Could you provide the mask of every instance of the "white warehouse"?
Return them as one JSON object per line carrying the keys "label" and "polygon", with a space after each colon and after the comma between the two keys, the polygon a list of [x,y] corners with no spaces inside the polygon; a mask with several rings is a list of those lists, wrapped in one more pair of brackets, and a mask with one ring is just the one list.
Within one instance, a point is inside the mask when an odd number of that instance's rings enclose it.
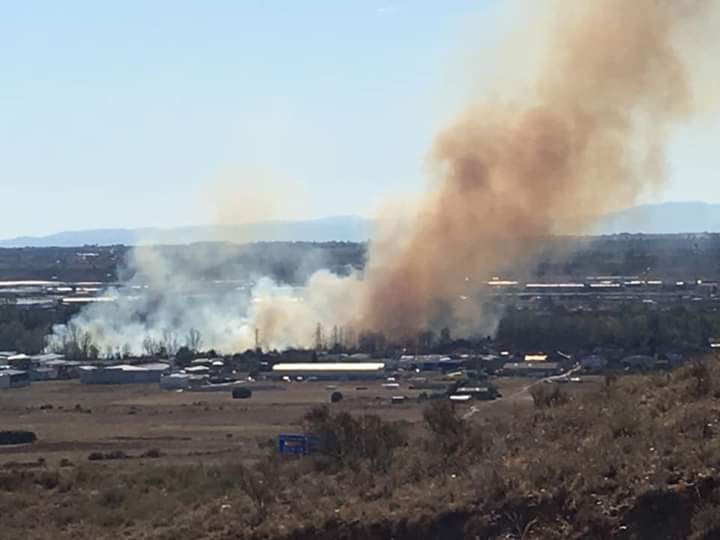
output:
{"label": "white warehouse", "polygon": [[283,363],[275,364],[272,369],[273,378],[279,378],[288,377],[292,379],[303,378],[301,379],[315,378],[325,380],[348,380],[371,379],[379,379],[384,377],[385,364],[381,362],[340,362],[336,363]]}

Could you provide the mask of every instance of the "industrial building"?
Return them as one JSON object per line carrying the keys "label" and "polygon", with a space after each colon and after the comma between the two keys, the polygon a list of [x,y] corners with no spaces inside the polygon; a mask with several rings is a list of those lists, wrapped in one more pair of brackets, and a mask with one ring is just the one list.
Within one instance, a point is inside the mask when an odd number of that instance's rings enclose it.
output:
{"label": "industrial building", "polygon": [[381,362],[340,362],[336,363],[283,363],[275,364],[272,369],[272,376],[276,378],[305,379],[312,378],[326,380],[343,380],[380,379],[384,377],[385,364]]}
{"label": "industrial building", "polygon": [[455,371],[463,368],[464,364],[463,359],[455,359],[448,356],[438,355],[432,355],[404,355],[400,357],[398,361],[394,364],[396,368],[417,371],[435,371],[444,372]]}
{"label": "industrial building", "polygon": [[140,365],[117,365],[104,367],[88,366],[83,366],[79,368],[80,374],[80,382],[84,384],[123,384],[146,383],[159,383],[162,375],[169,370],[170,366],[164,363],[155,363]]}

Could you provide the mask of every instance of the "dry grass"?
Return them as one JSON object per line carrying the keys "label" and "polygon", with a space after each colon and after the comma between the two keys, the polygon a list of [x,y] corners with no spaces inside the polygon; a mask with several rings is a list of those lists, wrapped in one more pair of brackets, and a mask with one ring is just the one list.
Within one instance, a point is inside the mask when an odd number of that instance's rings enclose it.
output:
{"label": "dry grass", "polygon": [[353,416],[333,407],[315,410],[305,418],[330,450],[315,458],[281,459],[269,449],[255,449],[265,457],[245,466],[241,454],[220,465],[168,464],[162,460],[137,459],[92,463],[47,470],[6,470],[0,473],[0,512],[8,538],[267,538],[284,539],[337,538],[544,538],[715,538],[720,528],[717,512],[720,508],[720,365],[697,362],[670,375],[620,378],[580,393],[562,393],[561,399],[551,387],[535,399],[535,407],[517,408],[500,417],[464,420],[445,402],[432,403],[425,411],[422,431],[367,413]]}

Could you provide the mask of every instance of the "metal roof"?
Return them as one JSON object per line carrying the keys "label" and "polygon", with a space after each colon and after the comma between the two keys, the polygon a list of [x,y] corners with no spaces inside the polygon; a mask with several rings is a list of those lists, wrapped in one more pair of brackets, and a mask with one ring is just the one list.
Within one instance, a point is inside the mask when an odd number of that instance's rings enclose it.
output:
{"label": "metal roof", "polygon": [[507,369],[511,370],[516,369],[532,369],[536,370],[555,369],[559,369],[559,364],[555,362],[515,362],[513,363],[508,363],[504,364],[503,369]]}
{"label": "metal roof", "polygon": [[339,371],[351,372],[356,371],[378,371],[384,369],[385,364],[377,362],[351,362],[336,363],[281,363],[273,366],[273,371],[278,372],[310,371],[308,372]]}
{"label": "metal roof", "polygon": [[0,371],[0,377],[7,376],[20,375],[24,375],[28,373],[25,371],[18,370],[12,369],[6,369],[8,370],[4,370]]}

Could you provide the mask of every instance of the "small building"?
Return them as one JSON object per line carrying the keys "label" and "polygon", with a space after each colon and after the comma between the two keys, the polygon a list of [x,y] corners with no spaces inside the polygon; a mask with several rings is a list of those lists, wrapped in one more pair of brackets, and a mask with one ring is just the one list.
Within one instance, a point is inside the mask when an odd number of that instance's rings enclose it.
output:
{"label": "small building", "polygon": [[455,359],[448,356],[438,355],[432,355],[402,355],[395,364],[397,368],[416,371],[420,372],[425,371],[436,371],[444,373],[455,371],[463,368],[465,363],[462,359]]}
{"label": "small building", "polygon": [[324,380],[356,380],[379,379],[384,377],[385,364],[380,362],[339,362],[337,363],[285,363],[275,364],[272,369],[272,376],[279,379],[285,377],[293,379],[299,378],[304,379],[311,377]]}
{"label": "small building", "polygon": [[622,359],[622,364],[625,369],[629,371],[643,371],[652,370],[658,367],[656,357],[645,355],[631,355],[633,356],[628,356]]}
{"label": "small building", "polygon": [[27,371],[31,365],[31,356],[24,354],[17,354],[7,357],[5,360],[6,363],[10,365],[19,370]]}
{"label": "small building", "polygon": [[589,371],[599,371],[605,369],[609,363],[605,357],[598,355],[590,355],[580,359],[580,364],[583,369]]}
{"label": "small building", "polygon": [[195,376],[208,376],[210,372],[210,367],[203,365],[195,366],[188,367],[183,370],[186,374],[189,374]]}
{"label": "small building", "polygon": [[468,396],[473,399],[481,401],[489,401],[494,400],[500,396],[496,388],[492,386],[464,386],[456,389],[453,395],[456,396]]}
{"label": "small building", "polygon": [[190,388],[191,384],[191,376],[184,373],[171,373],[161,375],[160,380],[160,388],[167,390],[184,390]]}
{"label": "small building", "polygon": [[0,389],[20,388],[29,385],[31,381],[30,376],[28,372],[14,369],[6,369],[1,371],[0,372]]}
{"label": "small building", "polygon": [[36,381],[41,381],[56,380],[60,378],[58,368],[52,367],[37,366],[30,369],[30,374],[31,380]]}
{"label": "small building", "polygon": [[511,362],[504,364],[502,369],[503,375],[514,376],[545,377],[559,374],[561,372],[560,365],[555,362]]}
{"label": "small building", "polygon": [[193,360],[192,359],[191,365],[194,366],[203,366],[210,367],[213,363],[213,359],[207,358],[208,357],[205,357],[201,358],[197,358]]}

